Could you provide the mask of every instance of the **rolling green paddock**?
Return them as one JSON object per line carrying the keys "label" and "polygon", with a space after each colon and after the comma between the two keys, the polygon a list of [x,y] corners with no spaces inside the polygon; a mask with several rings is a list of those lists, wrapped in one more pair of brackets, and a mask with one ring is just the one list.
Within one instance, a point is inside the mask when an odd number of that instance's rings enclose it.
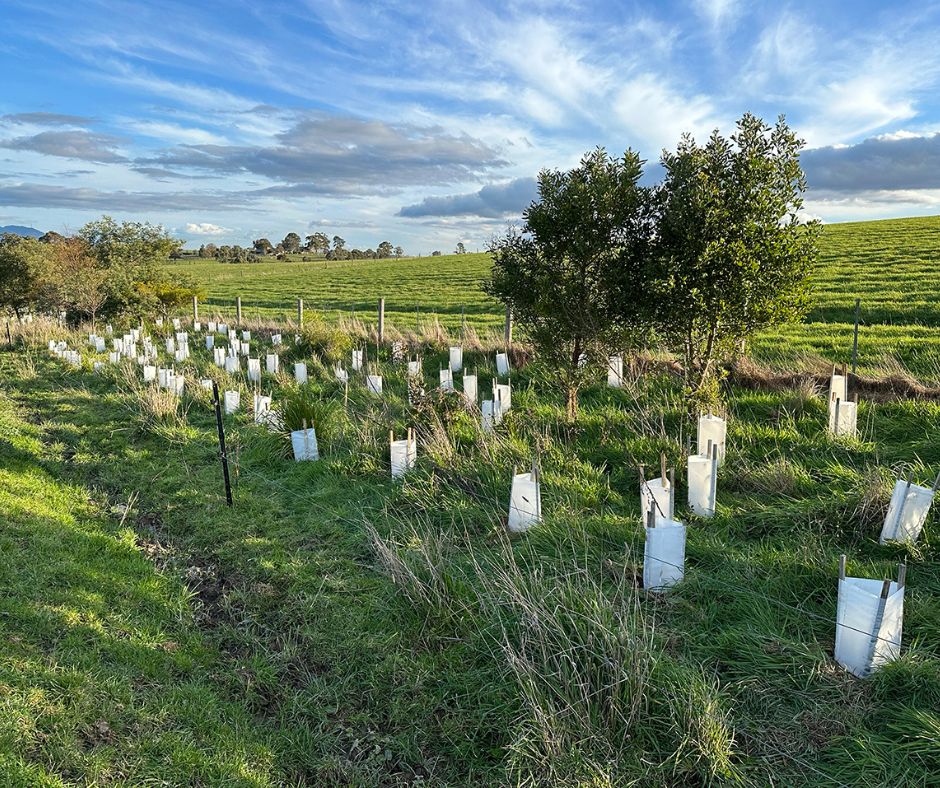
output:
{"label": "rolling green paddock", "polygon": [[[0,620],[0,762],[18,785],[108,782],[128,785],[195,782],[208,785],[792,785],[929,785],[940,769],[940,564],[935,510],[917,547],[877,544],[895,468],[929,484],[940,466],[940,404],[923,402],[861,403],[859,440],[834,440],[826,433],[826,400],[805,390],[758,393],[728,389],[729,455],[718,482],[718,514],[708,522],[689,515],[684,504],[684,437],[690,430],[675,380],[653,374],[617,391],[598,383],[585,389],[578,426],[567,425],[563,401],[535,367],[513,373],[513,408],[496,436],[487,436],[454,396],[433,395],[410,409],[403,371],[381,358],[386,395],[377,400],[353,377],[347,406],[319,424],[321,462],[293,463],[284,437],[252,423],[248,382],[214,368],[202,344],[194,341],[183,401],[168,410],[119,369],[71,371],[42,352],[0,353],[1,485],[0,573],[6,589]],[[868,681],[847,675],[832,662],[838,559],[846,552],[850,574],[883,578],[908,561],[903,656]],[[686,580],[667,595],[637,590],[643,551],[636,464],[658,469],[660,451],[678,468],[678,513],[689,525]],[[511,473],[537,456],[542,466],[544,523],[512,541],[503,536]],[[212,410],[194,380],[206,375],[242,394],[243,412],[225,417],[235,484],[235,508],[225,507]],[[419,429],[419,467],[401,484],[388,479],[387,432],[411,425]],[[328,361],[308,357],[312,393],[331,403],[344,401]],[[264,375],[261,387],[278,404],[296,388],[286,375]],[[425,386],[431,391],[447,349],[427,347]],[[493,359],[467,353],[485,389]],[[300,350],[280,348],[285,369]],[[132,502],[127,518],[114,507]]]}
{"label": "rolling green paddock", "polygon": [[[760,335],[752,345],[757,360],[783,368],[850,362],[856,297],[862,299],[859,369],[864,373],[879,375],[901,371],[929,383],[940,384],[940,217],[826,225],[821,236],[819,263],[813,275],[813,305],[804,322]],[[490,266],[488,254],[468,255],[364,261],[277,262],[235,265],[206,261],[177,263],[205,286],[208,296],[203,311],[233,315],[235,296],[241,295],[245,317],[294,317],[296,298],[303,297],[308,310],[321,311],[331,319],[343,314],[375,323],[377,298],[386,298],[386,320],[406,330],[436,314],[442,325],[452,330],[461,326],[461,309],[465,310],[467,323],[478,330],[501,330],[504,310],[478,289]]]}

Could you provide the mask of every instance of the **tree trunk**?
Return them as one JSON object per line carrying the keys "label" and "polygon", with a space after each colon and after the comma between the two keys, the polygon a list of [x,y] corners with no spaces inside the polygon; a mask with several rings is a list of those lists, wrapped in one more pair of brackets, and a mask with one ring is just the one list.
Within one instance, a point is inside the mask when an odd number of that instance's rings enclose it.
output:
{"label": "tree trunk", "polygon": [[570,385],[567,390],[567,396],[566,411],[568,420],[572,422],[576,420],[578,415],[578,389]]}

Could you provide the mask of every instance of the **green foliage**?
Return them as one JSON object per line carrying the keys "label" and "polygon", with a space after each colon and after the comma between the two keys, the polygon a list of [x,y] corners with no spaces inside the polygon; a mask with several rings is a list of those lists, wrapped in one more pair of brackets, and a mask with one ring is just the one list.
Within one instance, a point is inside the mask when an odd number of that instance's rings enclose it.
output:
{"label": "green foliage", "polygon": [[329,363],[337,363],[347,358],[352,348],[352,341],[349,334],[328,323],[318,316],[308,313],[305,317],[304,324],[298,331],[299,340],[292,350],[292,355],[298,359],[311,356],[315,356]]}
{"label": "green foliage", "polygon": [[12,234],[5,234],[0,237],[0,310],[12,312],[19,317],[29,310],[36,302],[41,278],[46,267],[47,253],[48,248],[37,239],[24,237]]}
{"label": "green foliage", "polygon": [[303,385],[286,390],[279,400],[278,408],[283,424],[284,430],[288,433],[310,427],[314,427],[319,441],[325,445],[334,440],[340,432],[345,421],[345,415],[341,401],[318,392],[308,385]]}
{"label": "green foliage", "polygon": [[142,304],[148,307],[152,305],[166,318],[173,312],[190,303],[193,297],[200,297],[204,295],[204,290],[195,284],[191,277],[179,272],[158,274],[153,278],[137,283],[137,288]]}
{"label": "green foliage", "polygon": [[140,283],[161,281],[160,265],[181,248],[181,242],[170,237],[163,227],[139,222],[117,222],[108,215],[99,220],[90,222],[80,229],[78,235],[88,246],[97,259],[100,267],[107,270],[107,298],[102,309],[103,314],[110,316],[126,313],[142,316],[147,310],[147,290],[140,287]]}
{"label": "green foliage", "polygon": [[780,118],[774,128],[748,113],[737,124],[737,132],[728,140],[715,131],[703,147],[686,135],[674,153],[664,152],[662,162],[667,174],[657,193],[659,210],[655,249],[649,274],[649,299],[655,311],[655,326],[673,350],[682,356],[687,387],[693,396],[714,397],[713,378],[717,361],[727,358],[757,331],[799,319],[808,306],[808,277],[816,254],[817,222],[803,223],[799,216],[806,182],[798,161],[803,143]]}
{"label": "green foliage", "polygon": [[[628,150],[621,159],[612,159],[602,148],[585,155],[578,167],[566,172],[543,170],[538,179],[539,197],[525,212],[522,233],[512,231],[490,246],[494,261],[491,278],[483,283],[484,290],[507,305],[544,363],[557,371],[560,385],[567,391],[570,417],[577,413],[577,393],[590,367],[606,364],[607,355],[627,344],[627,331],[638,322],[615,308],[611,283],[628,280],[621,272],[641,269],[649,246],[649,191],[638,183],[642,173],[642,162],[636,153]],[[628,305],[639,303],[635,297],[625,300]]]}

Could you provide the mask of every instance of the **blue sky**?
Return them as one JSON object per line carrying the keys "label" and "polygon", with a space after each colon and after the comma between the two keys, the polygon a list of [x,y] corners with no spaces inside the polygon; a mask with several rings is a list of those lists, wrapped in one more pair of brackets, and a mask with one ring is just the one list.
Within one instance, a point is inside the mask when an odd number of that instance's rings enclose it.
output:
{"label": "blue sky", "polygon": [[43,229],[73,229],[103,213],[161,223],[190,243],[246,243],[262,235],[276,242],[288,232],[338,234],[363,249],[387,239],[413,253],[452,249],[459,240],[478,249],[515,218],[534,195],[533,177],[541,167],[569,167],[596,144],[618,153],[631,146],[652,163],[686,131],[702,138],[716,127],[728,132],[745,110],[773,119],[781,112],[807,141],[808,213],[832,221],[940,213],[940,3],[749,3],[739,0],[615,3],[530,1],[525,3],[177,2],[2,0],[0,21],[0,224],[27,224]]}

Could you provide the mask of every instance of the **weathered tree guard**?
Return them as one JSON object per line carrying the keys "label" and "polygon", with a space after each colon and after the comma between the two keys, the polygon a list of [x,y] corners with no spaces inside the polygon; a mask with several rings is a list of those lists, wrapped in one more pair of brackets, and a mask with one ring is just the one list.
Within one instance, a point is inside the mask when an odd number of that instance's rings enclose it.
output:
{"label": "weathered tree guard", "polygon": [[508,529],[512,532],[523,532],[542,520],[540,492],[540,480],[537,466],[533,463],[532,469],[529,473],[514,474],[511,489],[508,522]]}
{"label": "weathered tree guard", "polygon": [[840,561],[834,657],[839,664],[854,675],[865,678],[877,668],[898,658],[901,649],[906,565],[900,564],[897,581],[850,577],[845,574],[846,558],[844,554]]}

